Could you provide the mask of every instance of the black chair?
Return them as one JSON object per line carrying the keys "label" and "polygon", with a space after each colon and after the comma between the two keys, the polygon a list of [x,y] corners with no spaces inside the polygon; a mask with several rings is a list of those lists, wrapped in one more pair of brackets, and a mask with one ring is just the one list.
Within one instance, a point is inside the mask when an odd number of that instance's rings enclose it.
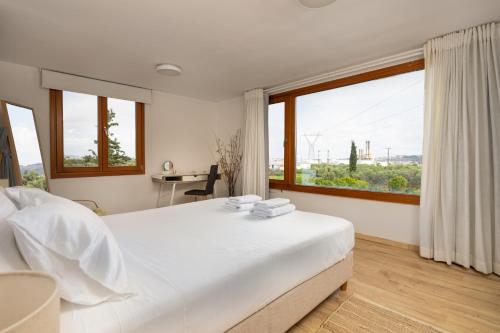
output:
{"label": "black chair", "polygon": [[195,201],[197,201],[197,197],[200,196],[204,196],[205,198],[209,195],[212,195],[212,198],[214,198],[214,188],[215,182],[218,176],[218,165],[211,165],[210,170],[205,189],[203,190],[199,189],[195,189],[191,190],[185,192],[185,195],[191,196],[195,196]]}

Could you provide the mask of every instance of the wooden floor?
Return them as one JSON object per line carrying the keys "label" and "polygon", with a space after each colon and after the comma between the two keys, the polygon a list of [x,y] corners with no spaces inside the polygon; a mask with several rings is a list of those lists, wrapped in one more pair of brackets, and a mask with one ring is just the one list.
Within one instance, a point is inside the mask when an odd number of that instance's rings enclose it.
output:
{"label": "wooden floor", "polygon": [[450,266],[422,258],[414,251],[376,243],[364,240],[356,240],[354,255],[354,277],[350,280],[347,292],[337,291],[288,332],[297,333],[309,333],[316,332],[322,323],[352,292],[369,299],[378,304],[428,323],[450,332],[500,332],[500,277],[493,275],[486,276],[475,271],[465,269],[455,265]]}

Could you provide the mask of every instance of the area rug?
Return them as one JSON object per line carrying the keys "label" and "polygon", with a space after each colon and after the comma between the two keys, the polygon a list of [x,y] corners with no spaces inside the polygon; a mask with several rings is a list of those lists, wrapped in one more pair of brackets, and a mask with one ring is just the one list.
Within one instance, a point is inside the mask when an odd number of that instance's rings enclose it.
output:
{"label": "area rug", "polygon": [[419,333],[423,332],[428,333],[444,333],[444,331],[438,329],[431,325],[389,309],[381,306],[355,294],[354,294],[338,307],[338,309],[329,316],[322,324],[317,333],[343,333],[366,332],[375,333],[398,332]]}

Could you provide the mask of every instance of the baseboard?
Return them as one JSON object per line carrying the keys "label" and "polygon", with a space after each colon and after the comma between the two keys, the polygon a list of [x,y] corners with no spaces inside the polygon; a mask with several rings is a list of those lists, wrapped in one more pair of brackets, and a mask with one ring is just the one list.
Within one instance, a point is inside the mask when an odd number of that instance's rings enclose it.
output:
{"label": "baseboard", "polygon": [[366,235],[358,233],[356,233],[356,238],[359,239],[373,242],[381,244],[387,245],[404,249],[406,249],[417,252],[419,251],[419,246],[391,240],[374,236]]}

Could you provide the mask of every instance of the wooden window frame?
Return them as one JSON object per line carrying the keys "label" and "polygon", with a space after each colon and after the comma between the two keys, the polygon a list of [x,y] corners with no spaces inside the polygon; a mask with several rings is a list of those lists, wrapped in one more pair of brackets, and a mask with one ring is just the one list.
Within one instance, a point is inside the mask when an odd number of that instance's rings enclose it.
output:
{"label": "wooden window frame", "polygon": [[296,140],[295,133],[296,127],[295,104],[297,97],[310,94],[374,80],[425,69],[425,64],[423,58],[405,63],[334,80],[300,88],[285,92],[276,94],[269,97],[269,104],[285,101],[285,151],[284,162],[285,168],[284,172],[285,176],[283,181],[275,180],[269,180],[269,187],[274,189],[328,195],[380,201],[416,205],[420,204],[420,195],[386,192],[377,192],[364,190],[329,187],[324,187],[312,185],[300,185],[295,183],[295,174],[296,156],[295,152]]}
{"label": "wooden window frame", "polygon": [[295,171],[292,171],[294,167],[290,165],[291,159],[290,157],[291,149],[293,149],[294,144],[289,139],[291,133],[287,133],[295,126],[292,126],[294,122],[291,117],[292,113],[290,109],[291,105],[289,96],[281,96],[276,97],[269,97],[269,105],[274,104],[280,103],[284,103],[284,119],[285,123],[284,130],[284,141],[283,145],[284,149],[284,180],[269,179],[269,185],[274,184],[272,185],[278,186],[289,183],[291,182]]}
{"label": "wooden window frame", "polygon": [[64,160],[63,109],[63,91],[50,89],[50,102],[51,148],[51,178],[65,178],[86,177],[109,176],[136,175],[145,173],[144,134],[144,103],[135,102],[136,158],[136,166],[119,166],[113,167],[108,165],[108,138],[104,124],[107,124],[107,97],[97,96],[98,102],[98,133],[97,137],[98,143],[98,162],[96,167],[64,167]]}

